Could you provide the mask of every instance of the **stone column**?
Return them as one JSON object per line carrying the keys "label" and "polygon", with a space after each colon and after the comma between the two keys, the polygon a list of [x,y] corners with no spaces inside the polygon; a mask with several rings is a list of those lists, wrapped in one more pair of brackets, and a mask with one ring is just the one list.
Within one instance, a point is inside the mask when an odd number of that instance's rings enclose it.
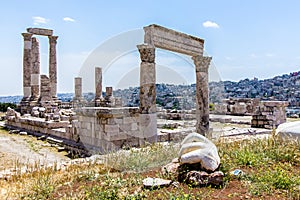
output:
{"label": "stone column", "polygon": [[51,89],[50,80],[46,75],[41,75],[40,77],[41,79],[41,83],[40,88],[41,94],[39,95],[43,98],[45,99],[43,100],[49,101],[51,97],[50,93]]}
{"label": "stone column", "polygon": [[31,57],[32,39],[32,34],[30,33],[22,33],[22,35],[24,39],[24,43],[23,62],[23,99],[27,99],[30,97],[31,93],[31,69],[32,64]]}
{"label": "stone column", "polygon": [[45,75],[40,75],[40,83],[41,81],[40,88],[40,95],[39,102],[40,106],[46,108],[46,113],[53,112],[53,102],[50,91],[51,91],[50,79]]}
{"label": "stone column", "polygon": [[51,92],[50,92],[53,99],[56,99],[57,91],[57,67],[56,52],[56,48],[57,40],[58,36],[48,36],[49,40],[49,75],[51,88]]}
{"label": "stone column", "polygon": [[31,81],[31,98],[33,101],[37,101],[39,97],[39,92],[40,92],[39,88],[40,76],[40,59],[39,44],[39,40],[38,42],[37,38],[33,37],[32,40],[32,49],[31,53],[32,57],[32,62]]}
{"label": "stone column", "polygon": [[140,137],[140,142],[142,146],[145,141],[152,143],[157,141],[157,130],[156,107],[156,80],[155,57],[155,47],[151,45],[147,44],[143,44],[141,45],[137,45],[140,55],[141,60],[140,69],[140,131],[142,135]]}
{"label": "stone column", "polygon": [[194,56],[192,58],[194,61],[195,66],[196,70],[196,122],[196,132],[205,136],[207,136],[209,132],[209,96],[208,75],[208,70],[212,57]]}
{"label": "stone column", "polygon": [[100,106],[102,98],[102,68],[100,67],[95,67],[95,106]]}
{"label": "stone column", "polygon": [[115,98],[113,96],[113,88],[111,87],[106,87],[106,91],[104,99],[101,102],[101,106],[108,107],[115,107]]}
{"label": "stone column", "polygon": [[82,100],[82,78],[80,77],[75,77],[75,95],[74,99],[80,100],[81,98]]}
{"label": "stone column", "polygon": [[113,95],[113,88],[111,87],[106,87],[106,92],[105,96],[108,97],[112,97]]}

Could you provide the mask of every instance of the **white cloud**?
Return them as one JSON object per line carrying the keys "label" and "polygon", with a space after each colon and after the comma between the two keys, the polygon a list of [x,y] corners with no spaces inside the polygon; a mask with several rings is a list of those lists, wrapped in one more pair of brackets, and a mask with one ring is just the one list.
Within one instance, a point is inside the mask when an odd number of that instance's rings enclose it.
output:
{"label": "white cloud", "polygon": [[76,21],[72,18],[68,17],[64,17],[63,20],[67,22],[74,22]]}
{"label": "white cloud", "polygon": [[234,58],[227,56],[225,56],[225,59],[230,61],[234,60]]}
{"label": "white cloud", "polygon": [[253,58],[257,58],[258,56],[255,54],[253,53],[249,55],[251,56],[249,57]]}
{"label": "white cloud", "polygon": [[33,22],[34,25],[45,24],[49,21],[48,19],[38,16],[34,16],[33,18],[32,16]]}
{"label": "white cloud", "polygon": [[205,21],[202,25],[204,26],[202,27],[209,28],[219,28],[219,25],[217,23],[210,21]]}
{"label": "white cloud", "polygon": [[274,57],[275,55],[271,53],[267,53],[266,56],[269,57]]}

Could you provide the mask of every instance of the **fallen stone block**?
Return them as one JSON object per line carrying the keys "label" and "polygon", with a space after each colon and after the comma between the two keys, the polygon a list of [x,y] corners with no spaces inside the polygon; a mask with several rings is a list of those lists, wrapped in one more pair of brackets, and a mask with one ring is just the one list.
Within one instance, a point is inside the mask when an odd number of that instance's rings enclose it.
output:
{"label": "fallen stone block", "polygon": [[18,133],[20,134],[18,135],[27,135],[27,132],[23,131]]}
{"label": "fallen stone block", "polygon": [[169,186],[172,182],[173,181],[159,178],[151,178],[149,177],[143,180],[143,184],[144,188],[149,189],[158,189],[164,187]]}
{"label": "fallen stone block", "polygon": [[215,145],[208,139],[202,135],[201,135],[197,133],[191,133],[182,141],[181,146],[182,144],[181,148],[179,152],[179,156],[180,164],[191,164],[200,163],[202,168],[203,168],[209,171],[215,171],[218,167],[220,163],[220,158],[218,154],[218,151]]}
{"label": "fallen stone block", "polygon": [[185,182],[190,185],[194,187],[199,187],[211,185],[215,186],[219,186],[223,184],[223,180],[224,174],[223,172],[219,171],[209,174],[207,172],[201,171],[191,171],[187,173],[187,177]]}

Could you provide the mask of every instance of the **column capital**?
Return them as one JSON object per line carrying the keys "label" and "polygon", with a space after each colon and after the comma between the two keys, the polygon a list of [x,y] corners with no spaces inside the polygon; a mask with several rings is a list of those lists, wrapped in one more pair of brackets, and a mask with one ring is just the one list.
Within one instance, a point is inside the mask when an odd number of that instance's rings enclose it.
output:
{"label": "column capital", "polygon": [[55,43],[56,44],[58,37],[59,36],[48,36],[50,45],[51,43]]}
{"label": "column capital", "polygon": [[197,56],[193,56],[192,58],[194,62],[196,68],[196,72],[208,72],[208,70],[210,63],[212,59],[212,57],[200,56],[201,55]]}
{"label": "column capital", "polygon": [[33,34],[29,33],[22,33],[22,35],[25,41],[31,41],[31,38]]}
{"label": "column capital", "polygon": [[137,45],[137,47],[139,51],[141,60],[142,60],[142,62],[154,63],[155,61],[155,47],[153,45],[147,44],[140,44],[142,45]]}

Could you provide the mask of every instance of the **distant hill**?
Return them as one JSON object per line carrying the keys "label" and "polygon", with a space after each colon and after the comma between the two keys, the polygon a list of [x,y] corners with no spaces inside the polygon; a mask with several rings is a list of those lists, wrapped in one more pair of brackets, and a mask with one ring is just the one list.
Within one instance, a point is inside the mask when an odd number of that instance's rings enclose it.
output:
{"label": "distant hill", "polygon": [[[293,72],[289,74],[285,74],[268,79],[260,80],[256,78],[250,79],[244,79],[237,82],[231,81],[209,82],[210,97],[210,102],[214,103],[221,102],[222,99],[231,97],[236,98],[259,98],[263,100],[272,100],[287,101],[290,103],[290,107],[300,107],[300,71],[298,72]],[[195,84],[187,85],[157,84],[156,83],[157,93],[157,104],[158,104],[165,108],[190,109],[195,107]],[[119,89],[114,91],[114,96],[122,98],[124,106],[139,106],[139,87],[131,87],[127,89]],[[0,103],[19,103],[23,96],[4,96],[6,97],[0,97]],[[74,93],[58,93],[58,98],[64,102],[70,102],[73,97]],[[93,93],[85,93],[84,97],[89,100],[91,100],[95,97]]]}

